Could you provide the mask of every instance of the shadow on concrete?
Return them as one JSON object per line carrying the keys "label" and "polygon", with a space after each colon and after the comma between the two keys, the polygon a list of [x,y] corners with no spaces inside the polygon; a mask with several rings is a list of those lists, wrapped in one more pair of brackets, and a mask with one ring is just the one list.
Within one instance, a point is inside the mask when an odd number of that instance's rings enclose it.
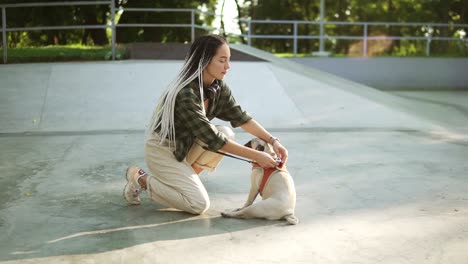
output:
{"label": "shadow on concrete", "polygon": [[[47,220],[53,220],[42,224],[40,228],[48,234],[41,236],[28,236],[23,245],[3,246],[0,261],[38,258],[55,256],[98,253],[126,248],[152,242],[168,240],[176,240],[211,236],[226,233],[240,231],[268,225],[283,224],[279,221],[226,219],[216,215],[209,215],[197,216],[186,213],[174,211],[167,211],[154,205],[145,208],[96,200],[91,206],[82,206],[90,203],[89,199],[94,197],[86,196],[72,200],[64,200],[63,204],[67,207],[75,204],[75,210],[57,211],[52,213],[61,214],[63,218],[74,219],[78,222],[80,218],[87,218],[98,211],[100,222],[78,228],[72,224],[57,228],[56,217],[52,216]],[[90,222],[89,218],[84,220],[86,222]]]}
{"label": "shadow on concrete", "polygon": [[[130,163],[142,164],[143,158],[139,142],[143,137],[143,133],[91,134],[81,134],[13,136],[0,137],[1,150],[0,155],[0,167],[4,169],[0,178],[0,229],[3,233],[0,237],[0,261],[11,260],[24,260],[47,257],[98,253],[128,248],[147,243],[169,240],[180,240],[217,235],[283,223],[278,221],[223,219],[215,208],[200,216],[177,211],[170,211],[155,204],[144,194],[142,206],[128,206],[122,196],[122,189],[125,184],[124,171]],[[215,196],[221,185],[231,188],[222,177],[214,186],[209,180],[206,185],[209,192]],[[223,209],[241,204],[233,203],[219,206]],[[249,180],[242,184],[234,184],[238,186],[248,186]],[[248,172],[247,164],[244,171]]]}

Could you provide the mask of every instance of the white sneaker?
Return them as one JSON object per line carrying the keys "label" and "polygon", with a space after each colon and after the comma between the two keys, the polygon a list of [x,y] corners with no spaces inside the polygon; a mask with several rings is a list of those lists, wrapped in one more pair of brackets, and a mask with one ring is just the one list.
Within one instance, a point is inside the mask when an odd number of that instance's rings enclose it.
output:
{"label": "white sneaker", "polygon": [[123,195],[125,199],[128,203],[133,205],[137,205],[141,204],[140,193],[146,189],[142,188],[138,182],[138,179],[142,176],[143,176],[147,175],[145,171],[136,166],[132,165],[127,168],[126,175],[127,183],[124,188],[123,193]]}

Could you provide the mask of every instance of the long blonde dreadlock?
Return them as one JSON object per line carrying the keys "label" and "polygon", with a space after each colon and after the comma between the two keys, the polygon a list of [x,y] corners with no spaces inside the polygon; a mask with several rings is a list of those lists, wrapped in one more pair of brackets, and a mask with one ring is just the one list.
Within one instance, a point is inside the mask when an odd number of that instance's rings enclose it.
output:
{"label": "long blonde dreadlock", "polygon": [[[197,38],[192,44],[186,57],[183,65],[177,76],[168,86],[166,90],[161,96],[157,105],[154,110],[147,133],[148,135],[158,128],[160,137],[169,139],[169,144],[175,143],[175,125],[174,116],[175,103],[177,95],[183,87],[185,87],[194,80],[198,78],[201,100],[203,103],[203,71],[208,65],[215,55],[218,48],[223,44],[227,43],[226,39],[218,35],[208,35]],[[204,105],[202,102],[203,111],[205,112]]]}

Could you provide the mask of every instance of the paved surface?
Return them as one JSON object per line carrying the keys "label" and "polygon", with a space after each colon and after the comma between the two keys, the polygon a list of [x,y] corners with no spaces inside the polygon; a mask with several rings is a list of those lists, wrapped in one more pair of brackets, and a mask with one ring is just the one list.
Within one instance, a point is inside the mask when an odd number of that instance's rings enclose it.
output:
{"label": "paved surface", "polygon": [[[295,227],[280,221],[225,219],[218,216],[221,211],[242,206],[249,188],[249,164],[226,158],[215,173],[201,175],[210,195],[212,206],[205,215],[195,216],[159,207],[145,197],[141,206],[127,206],[122,198],[123,174],[127,164],[135,163],[144,167],[142,146],[145,126],[156,99],[181,65],[176,61],[136,61],[97,63],[0,65],[0,263],[373,263],[468,263],[468,100],[468,92],[401,92],[389,94],[311,69],[271,58],[271,62],[234,62],[228,80],[240,103],[286,145],[291,153],[288,166],[297,187],[297,215],[301,222]],[[238,131],[237,142],[246,142],[251,136]]]}

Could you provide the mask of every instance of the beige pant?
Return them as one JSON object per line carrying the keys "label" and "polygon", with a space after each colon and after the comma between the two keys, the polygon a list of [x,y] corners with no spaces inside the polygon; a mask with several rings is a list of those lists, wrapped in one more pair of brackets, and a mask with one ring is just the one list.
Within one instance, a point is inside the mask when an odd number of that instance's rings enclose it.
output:
{"label": "beige pant", "polygon": [[[197,173],[196,174],[191,165],[194,164],[208,170],[213,171],[224,156],[204,149],[203,148],[204,143],[198,140],[194,144],[190,150],[187,158],[180,162],[175,159],[173,152],[173,145],[169,146],[167,140],[162,140],[157,133],[153,133],[146,141],[145,146],[145,160],[151,176],[147,179],[147,189],[150,196],[154,201],[162,205],[195,214],[200,214],[208,210],[210,203],[208,194]],[[229,127],[216,126],[218,130],[226,135],[233,141],[235,135]]]}

